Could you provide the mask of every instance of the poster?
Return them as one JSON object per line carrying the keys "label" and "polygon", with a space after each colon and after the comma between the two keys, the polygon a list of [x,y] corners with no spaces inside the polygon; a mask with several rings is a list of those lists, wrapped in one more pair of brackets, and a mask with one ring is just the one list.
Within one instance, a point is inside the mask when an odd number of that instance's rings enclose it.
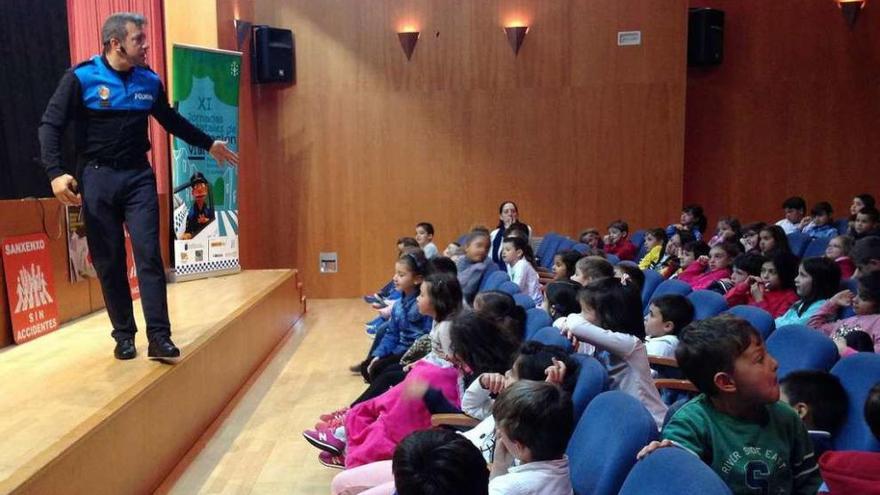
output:
{"label": "poster", "polygon": [[[172,145],[172,211],[174,266],[172,275],[176,280],[239,270],[238,168],[230,165],[220,165],[204,150],[190,145],[175,136]],[[173,48],[173,105],[181,115],[215,139],[225,141],[230,149],[238,151],[238,102],[241,53],[175,44]]]}
{"label": "poster", "polygon": [[[88,248],[85,224],[81,206],[67,206],[66,216],[67,222],[68,260],[70,280],[73,284],[90,278],[97,279],[97,275]],[[125,239],[127,273],[132,299],[137,300],[140,295],[136,268],[130,236],[126,227],[124,231]]]}
{"label": "poster", "polygon": [[5,238],[2,243],[2,255],[14,340],[16,344],[22,344],[58,329],[60,324],[49,246],[49,239],[45,233]]}

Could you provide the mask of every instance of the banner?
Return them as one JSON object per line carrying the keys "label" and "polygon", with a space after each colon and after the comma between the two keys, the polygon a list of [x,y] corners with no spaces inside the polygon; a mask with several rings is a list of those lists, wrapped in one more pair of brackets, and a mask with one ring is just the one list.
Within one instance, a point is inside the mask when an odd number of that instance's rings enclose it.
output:
{"label": "banner", "polygon": [[[174,260],[173,278],[179,280],[240,270],[238,251],[238,170],[235,166],[220,165],[205,151],[174,137],[172,145],[172,159],[173,216],[174,240],[173,244]],[[230,149],[238,151],[238,101],[241,54],[237,52],[173,45],[173,105],[181,115],[213,138],[225,141]]]}
{"label": "banner", "polygon": [[[70,282],[75,283],[90,278],[96,279],[97,275],[90,254],[87,242],[86,230],[81,206],[68,206],[66,212],[69,268]],[[124,228],[126,256],[127,273],[132,299],[135,300],[139,298],[140,294],[136,269],[131,240],[127,228]]]}
{"label": "banner", "polygon": [[2,245],[2,254],[14,340],[16,344],[22,344],[58,329],[60,325],[49,247],[49,240],[45,233],[4,238]]}

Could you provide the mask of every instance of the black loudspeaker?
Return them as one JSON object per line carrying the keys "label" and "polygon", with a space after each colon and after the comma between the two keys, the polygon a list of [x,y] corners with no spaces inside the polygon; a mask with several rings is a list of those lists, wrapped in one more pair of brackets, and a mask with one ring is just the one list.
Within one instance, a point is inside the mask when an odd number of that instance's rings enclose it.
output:
{"label": "black loudspeaker", "polygon": [[708,8],[689,8],[688,35],[688,66],[709,66],[721,64],[723,56],[724,11]]}
{"label": "black loudspeaker", "polygon": [[252,44],[252,81],[257,84],[270,83],[295,83],[296,79],[295,48],[292,30],[275,28],[263,25],[253,27]]}

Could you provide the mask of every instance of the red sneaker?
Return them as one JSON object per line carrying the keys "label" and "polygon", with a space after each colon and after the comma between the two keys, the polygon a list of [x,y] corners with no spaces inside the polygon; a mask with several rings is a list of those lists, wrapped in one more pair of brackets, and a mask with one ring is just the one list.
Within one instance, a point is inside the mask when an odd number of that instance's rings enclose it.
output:
{"label": "red sneaker", "polygon": [[312,445],[324,451],[336,456],[344,455],[345,443],[334,436],[331,430],[307,430],[303,432],[304,438]]}
{"label": "red sneaker", "polygon": [[345,469],[345,460],[344,456],[333,455],[328,452],[320,452],[318,458],[320,463],[325,466],[336,469]]}
{"label": "red sneaker", "polygon": [[327,421],[320,421],[315,424],[315,430],[325,430],[323,429],[335,430],[336,428],[344,426],[345,417],[337,417],[339,418],[334,418]]}

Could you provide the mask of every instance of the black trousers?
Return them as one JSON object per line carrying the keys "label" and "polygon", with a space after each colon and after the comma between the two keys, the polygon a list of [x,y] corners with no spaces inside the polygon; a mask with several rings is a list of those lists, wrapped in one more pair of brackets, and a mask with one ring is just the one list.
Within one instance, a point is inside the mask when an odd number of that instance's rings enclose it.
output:
{"label": "black trousers", "polygon": [[123,223],[127,226],[131,238],[140,291],[140,295],[147,325],[147,335],[150,340],[170,336],[170,324],[168,315],[165,274],[161,256],[159,232],[159,209],[155,175],[148,164],[135,168],[117,168],[89,163],[83,170],[81,184],[84,216],[90,253],[99,278],[107,310],[113,326],[112,336],[116,341],[133,337],[137,331],[128,281]]}

